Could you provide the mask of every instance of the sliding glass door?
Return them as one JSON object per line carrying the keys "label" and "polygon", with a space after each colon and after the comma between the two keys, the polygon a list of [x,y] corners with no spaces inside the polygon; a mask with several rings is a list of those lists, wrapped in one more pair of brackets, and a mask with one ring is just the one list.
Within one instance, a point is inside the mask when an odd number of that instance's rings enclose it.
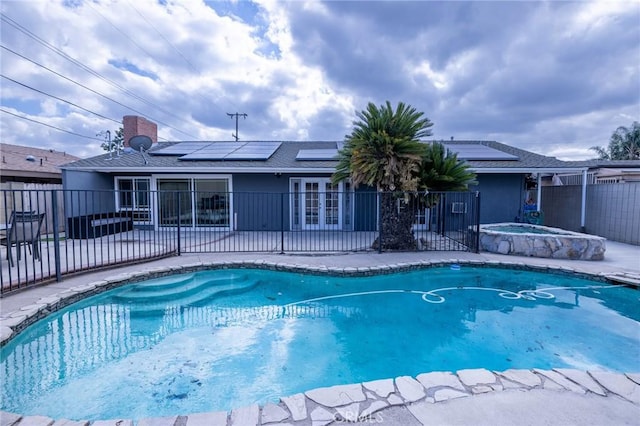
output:
{"label": "sliding glass door", "polygon": [[197,228],[202,227],[230,227],[231,208],[229,196],[229,179],[225,178],[157,178],[158,198],[158,216],[160,226],[175,227],[180,222],[180,226]]}

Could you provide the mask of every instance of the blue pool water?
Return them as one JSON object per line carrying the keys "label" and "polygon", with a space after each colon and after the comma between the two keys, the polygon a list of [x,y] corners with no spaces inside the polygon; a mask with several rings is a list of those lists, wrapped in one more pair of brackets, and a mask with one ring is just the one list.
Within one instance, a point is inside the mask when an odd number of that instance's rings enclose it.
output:
{"label": "blue pool water", "polygon": [[640,372],[640,291],[567,276],[526,271],[463,267],[456,270],[446,267],[375,277],[341,278],[259,270],[216,270],[162,278],[124,286],[74,304],[34,324],[0,350],[1,409],[28,415],[40,414],[56,418],[84,419],[139,418],[228,409],[271,401],[312,388],[443,370],[482,368],[494,370],[564,367],[631,372]]}
{"label": "blue pool water", "polygon": [[490,225],[483,228],[489,231],[522,234],[526,233],[530,234],[551,235],[571,235],[567,233],[557,232],[553,231],[547,228],[539,228],[534,226],[524,225]]}

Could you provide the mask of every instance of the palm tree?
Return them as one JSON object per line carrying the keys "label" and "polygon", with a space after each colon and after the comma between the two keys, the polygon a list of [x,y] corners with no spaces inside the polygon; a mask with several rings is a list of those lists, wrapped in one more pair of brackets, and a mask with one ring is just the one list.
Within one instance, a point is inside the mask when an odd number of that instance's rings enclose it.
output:
{"label": "palm tree", "polygon": [[431,135],[429,128],[434,124],[427,118],[422,118],[423,114],[412,107],[400,102],[394,111],[388,100],[385,105],[378,107],[370,102],[366,110],[356,113],[359,120],[354,122],[352,133],[346,137],[344,148],[340,151],[338,164],[332,178],[334,183],[350,178],[355,187],[363,184],[374,187],[381,191],[411,191],[417,188],[416,172],[418,171],[425,148],[424,144],[420,143],[419,138]]}
{"label": "palm tree", "polygon": [[[468,164],[458,159],[457,154],[448,151],[443,144],[437,142],[433,142],[428,145],[422,160],[419,176],[419,189],[425,191],[424,194],[418,197],[417,204],[420,209],[425,208],[431,209],[440,202],[440,194],[437,192],[454,191],[464,191],[468,190],[468,186],[477,184],[475,173],[469,169]],[[436,225],[440,229],[441,224]]]}
{"label": "palm tree", "polygon": [[475,173],[470,170],[468,165],[457,158],[457,154],[448,151],[444,145],[437,142],[433,142],[428,145],[422,160],[419,176],[419,188],[430,191],[463,191],[467,190],[469,185],[477,184]]}
{"label": "palm tree", "polygon": [[611,137],[607,148],[595,146],[589,149],[596,151],[600,159],[605,160],[640,160],[640,123],[635,120],[630,128],[622,126],[618,127]]}
{"label": "palm tree", "polygon": [[355,188],[362,184],[374,187],[381,192],[381,216],[382,240],[376,243],[387,249],[414,249],[416,243],[411,230],[415,212],[408,208],[398,207],[398,199],[406,199],[404,192],[417,190],[419,182],[418,175],[426,147],[418,138],[431,135],[430,128],[433,123],[414,108],[400,102],[394,110],[388,100],[385,105],[377,106],[370,102],[366,109],[356,114],[359,120],[354,122],[354,127],[350,135],[346,136],[345,146],[339,153],[338,165],[332,179],[334,183],[350,178]]}

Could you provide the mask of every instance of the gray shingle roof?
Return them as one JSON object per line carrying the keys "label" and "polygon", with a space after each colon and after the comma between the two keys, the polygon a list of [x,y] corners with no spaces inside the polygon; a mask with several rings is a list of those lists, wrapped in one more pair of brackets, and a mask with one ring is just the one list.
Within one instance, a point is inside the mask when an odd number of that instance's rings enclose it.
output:
{"label": "gray shingle roof", "polygon": [[[148,162],[146,166],[140,153],[131,151],[121,154],[119,158],[109,159],[108,153],[99,156],[78,161],[63,166],[68,169],[84,168],[107,169],[134,168],[141,172],[146,169],[163,168],[161,169],[174,168],[178,171],[196,168],[226,169],[231,168],[280,170],[289,169],[312,169],[322,168],[333,169],[338,161],[304,161],[296,160],[296,155],[300,149],[333,149],[337,148],[337,143],[328,141],[291,142],[284,141],[272,156],[266,160],[180,160],[178,155],[154,155],[154,152],[173,145],[178,142],[160,142],[154,145],[146,155]],[[203,145],[213,142],[202,141]]]}
{"label": "gray shingle roof", "polygon": [[[141,172],[158,170],[184,172],[194,169],[201,171],[206,168],[212,172],[236,169],[246,172],[277,171],[304,171],[324,169],[331,170],[337,165],[337,161],[329,160],[316,161],[312,160],[296,160],[296,156],[301,149],[336,149],[338,141],[282,141],[281,145],[268,160],[180,160],[178,155],[154,155],[155,152],[179,142],[160,142],[154,145],[145,156],[148,161],[146,165],[141,154],[130,150],[117,157],[112,158],[107,154],[81,160],[62,166],[66,169],[90,169],[104,171],[112,170],[117,171],[129,170],[133,172]],[[444,141],[444,145],[467,144],[481,144],[517,156],[518,160],[472,160],[468,162],[473,169],[477,171],[484,169],[532,169],[557,168],[556,169],[585,167],[527,151],[494,141],[460,141]],[[204,145],[214,141],[198,141]]]}
{"label": "gray shingle roof", "polygon": [[542,155],[510,146],[505,144],[494,141],[480,141],[459,140],[455,141],[445,141],[441,142],[446,146],[451,145],[478,144],[487,146],[494,149],[514,155],[519,158],[516,160],[470,160],[466,162],[474,169],[492,168],[490,169],[499,168],[571,168],[580,167],[555,158]]}
{"label": "gray shingle roof", "polygon": [[566,163],[576,167],[603,168],[640,168],[640,160],[611,160],[591,159],[593,160],[575,161],[567,161]]}

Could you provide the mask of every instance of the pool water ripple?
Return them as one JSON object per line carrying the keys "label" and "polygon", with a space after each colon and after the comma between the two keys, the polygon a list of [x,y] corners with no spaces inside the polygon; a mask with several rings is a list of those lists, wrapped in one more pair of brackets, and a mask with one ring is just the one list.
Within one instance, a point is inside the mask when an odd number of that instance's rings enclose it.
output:
{"label": "pool water ripple", "polygon": [[1,349],[2,410],[74,419],[137,418],[219,410],[273,401],[275,396],[291,395],[314,388],[416,374],[426,371],[453,371],[470,368],[496,370],[562,367],[623,372],[640,370],[638,292],[628,288],[557,274],[464,266],[458,270],[442,267],[371,277],[336,277],[252,269],[213,270],[159,278],[120,287],[71,305],[30,326]]}

